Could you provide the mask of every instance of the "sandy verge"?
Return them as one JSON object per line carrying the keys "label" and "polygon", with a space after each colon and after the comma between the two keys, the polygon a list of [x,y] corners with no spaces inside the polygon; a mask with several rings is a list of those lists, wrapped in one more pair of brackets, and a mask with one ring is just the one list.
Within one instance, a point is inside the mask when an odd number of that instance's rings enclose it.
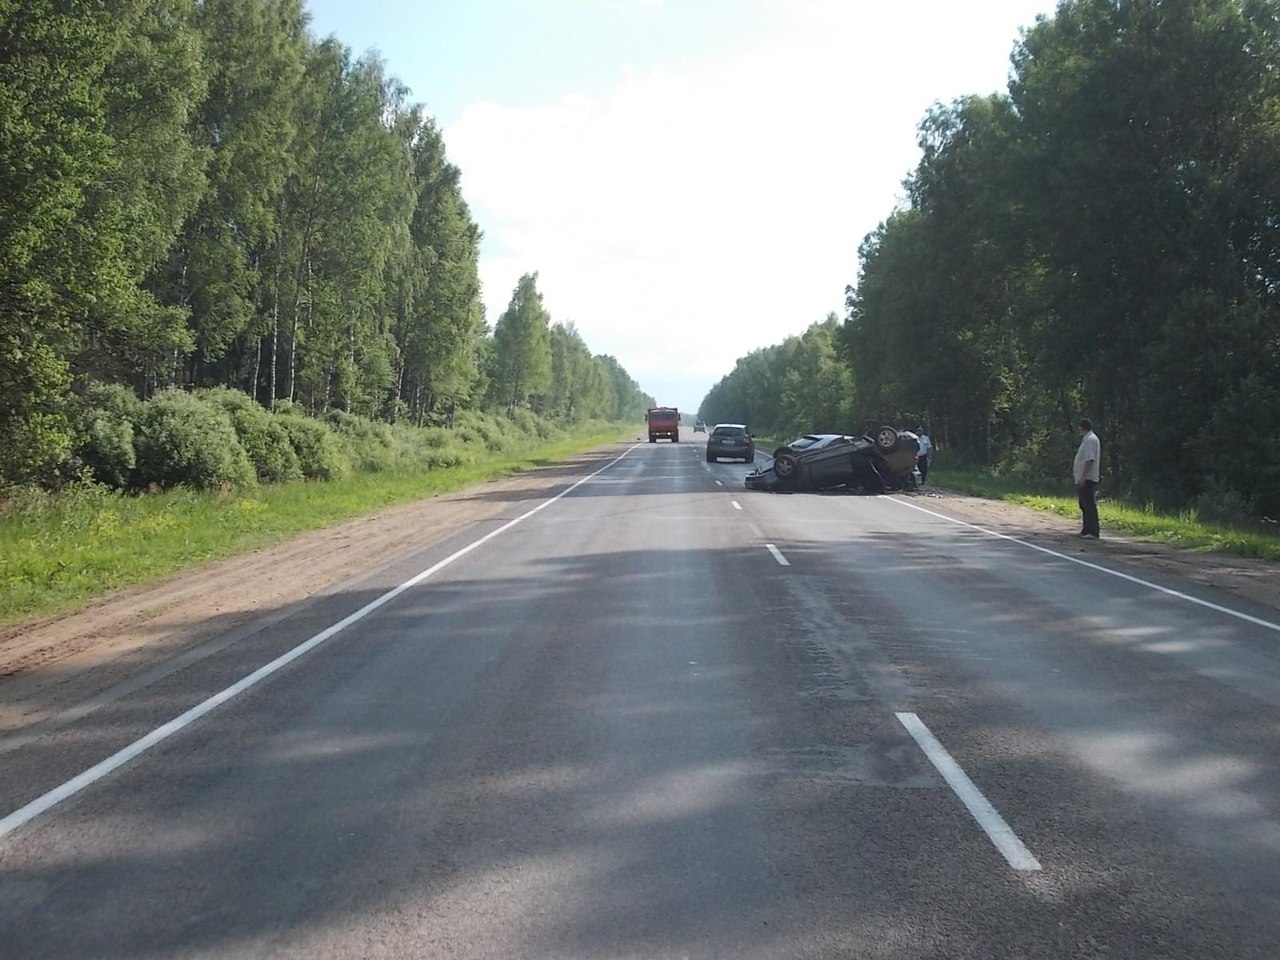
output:
{"label": "sandy verge", "polygon": [[609,445],[563,463],[424,500],[389,508],[241,555],[193,567],[157,582],[112,592],[76,610],[0,628],[0,734],[37,723],[71,705],[82,703],[109,687],[300,600],[485,519],[517,515],[519,502],[548,497],[618,454],[621,445]]}
{"label": "sandy verge", "polygon": [[928,489],[912,496],[920,506],[1010,536],[1027,539],[1065,554],[1103,563],[1119,560],[1131,567],[1144,569],[1157,578],[1177,577],[1220,590],[1246,601],[1280,612],[1280,566],[1273,563],[1143,541],[1103,529],[1101,541],[1084,541],[1079,538],[1080,521],[1010,503]]}
{"label": "sandy verge", "polygon": [[[621,448],[613,444],[558,465],[382,511],[231,558],[193,568],[156,583],[114,592],[77,610],[0,629],[0,734],[41,722],[72,705],[82,703],[112,686],[316,593],[477,522],[502,515],[516,516],[512,503],[544,497],[603,464]],[[909,496],[916,505],[1011,536],[1028,538],[1062,552],[1102,560],[1121,560],[1159,576],[1177,577],[1214,588],[1271,610],[1280,610],[1280,578],[1276,565],[1142,542],[1106,533],[1100,542],[1084,542],[1076,538],[1077,522],[1016,505],[931,490]]]}

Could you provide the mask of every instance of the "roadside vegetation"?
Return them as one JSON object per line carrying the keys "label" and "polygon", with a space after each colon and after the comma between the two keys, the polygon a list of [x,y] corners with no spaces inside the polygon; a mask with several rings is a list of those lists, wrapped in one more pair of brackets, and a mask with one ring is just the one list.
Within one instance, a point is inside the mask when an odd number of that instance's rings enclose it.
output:
{"label": "roadside vegetation", "polygon": [[760,433],[861,432],[868,425],[927,426],[945,461],[973,463],[1031,488],[1060,479],[1072,460],[1079,417],[1090,417],[1102,441],[1104,485],[1172,517],[1229,518],[1243,528],[1280,514],[1280,164],[1280,3],[1275,0],[1063,0],[1013,44],[1008,91],[968,96],[931,108],[919,124],[920,163],[907,177],[904,200],[863,242],[851,269],[845,317],[829,316],[799,335],[747,355],[706,396],[700,411],[708,421],[748,422]]}
{"label": "roadside vegetation", "polygon": [[[341,414],[386,424],[467,429],[462,414],[535,415],[565,426],[592,420],[637,422],[652,402],[613,357],[592,353],[572,323],[552,322],[532,271],[519,279],[502,314],[486,317],[478,272],[480,236],[437,124],[374,54],[359,56],[335,40],[312,37],[303,0],[105,0],[96,4],[0,3],[0,282],[0,492],[19,485],[55,490],[89,471],[97,482],[128,488],[231,484],[333,475],[332,452],[312,422]],[[206,434],[204,446],[185,446],[196,422]],[[213,403],[227,415],[211,419],[203,409]]]}
{"label": "roadside vegetation", "polygon": [[519,278],[501,315],[486,317],[478,271],[479,231],[436,122],[374,54],[357,55],[335,39],[312,36],[304,0],[105,0],[96,4],[0,3],[0,297],[0,619],[59,608],[100,592],[384,506],[508,473],[618,436],[654,403],[613,356],[593,353],[572,323],[552,321],[532,271]]}
{"label": "roadside vegetation", "polygon": [[629,434],[633,426],[595,421],[576,424],[571,431],[528,414],[515,420],[476,414],[455,429],[396,428],[341,417],[338,427],[313,423],[317,449],[326,450],[325,468],[335,474],[323,481],[301,479],[296,473],[278,482],[198,489],[187,484],[143,494],[129,493],[87,480],[69,484],[54,493],[33,487],[13,488],[0,506],[0,624],[61,610],[119,587],[146,582],[213,559],[226,557],[393,505],[414,501],[550,463]]}
{"label": "roadside vegetation", "polygon": [[[1140,539],[1208,552],[1215,552],[1271,561],[1280,562],[1280,526],[1268,520],[1250,522],[1239,515],[1205,514],[1196,507],[1177,512],[1159,509],[1153,504],[1108,497],[1104,494],[1098,500],[1099,515],[1104,531],[1117,531]],[[1080,512],[1076,497],[1062,494],[1067,482],[1037,485],[1000,476],[986,470],[934,466],[930,471],[930,485],[964,494],[1013,503],[1075,520],[1079,519]]]}

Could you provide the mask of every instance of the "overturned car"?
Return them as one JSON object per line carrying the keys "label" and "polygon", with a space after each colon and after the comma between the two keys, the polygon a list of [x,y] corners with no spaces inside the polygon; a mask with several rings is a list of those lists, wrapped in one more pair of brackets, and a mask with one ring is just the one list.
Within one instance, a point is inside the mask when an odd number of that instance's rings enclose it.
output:
{"label": "overturned car", "polygon": [[861,436],[834,434],[807,435],[776,449],[772,459],[746,476],[744,485],[749,489],[778,490],[820,490],[841,487],[877,493],[893,489],[915,489],[919,482],[919,474],[916,464],[918,453],[918,437],[913,433],[885,426],[872,433]]}

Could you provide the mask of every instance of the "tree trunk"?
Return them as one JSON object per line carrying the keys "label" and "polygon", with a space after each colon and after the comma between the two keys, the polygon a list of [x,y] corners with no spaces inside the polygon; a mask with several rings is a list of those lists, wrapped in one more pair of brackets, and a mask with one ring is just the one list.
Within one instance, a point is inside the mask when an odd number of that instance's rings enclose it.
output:
{"label": "tree trunk", "polygon": [[260,396],[260,383],[259,379],[261,371],[263,344],[264,337],[259,336],[255,338],[256,340],[256,349],[251,378],[250,382],[251,388],[250,393],[256,402],[261,403]]}
{"label": "tree trunk", "polygon": [[280,281],[281,270],[280,259],[280,237],[278,232],[276,238],[276,254],[274,268],[274,287],[272,299],[272,318],[270,359],[269,408],[273,408],[278,397],[278,374],[279,328],[280,324],[279,307]]}

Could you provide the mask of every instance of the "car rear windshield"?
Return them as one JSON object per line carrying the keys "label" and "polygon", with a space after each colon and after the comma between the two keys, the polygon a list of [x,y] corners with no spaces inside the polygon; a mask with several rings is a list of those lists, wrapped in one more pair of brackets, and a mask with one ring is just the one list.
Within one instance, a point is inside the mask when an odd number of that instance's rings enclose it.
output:
{"label": "car rear windshield", "polygon": [[746,435],[745,429],[741,427],[727,427],[721,426],[714,429],[712,435],[722,437],[742,437]]}

